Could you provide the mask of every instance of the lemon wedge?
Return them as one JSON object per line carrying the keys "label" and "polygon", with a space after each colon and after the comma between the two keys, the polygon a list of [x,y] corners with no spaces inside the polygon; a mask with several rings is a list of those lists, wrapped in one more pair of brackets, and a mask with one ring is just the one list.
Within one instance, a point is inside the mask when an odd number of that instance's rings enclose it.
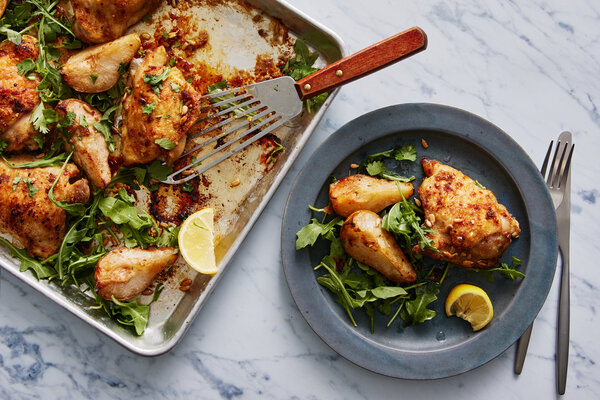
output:
{"label": "lemon wedge", "polygon": [[219,271],[216,265],[214,249],[214,225],[213,220],[215,211],[211,208],[205,208],[187,217],[181,226],[178,237],[179,244],[179,248],[183,257],[192,268],[201,273],[206,274],[213,275]]}
{"label": "lemon wedge", "polygon": [[445,311],[447,316],[455,315],[467,321],[471,324],[473,331],[478,331],[485,327],[491,320],[493,316],[493,306],[486,292],[479,287],[468,284],[459,284],[452,289],[446,299],[445,306]]}

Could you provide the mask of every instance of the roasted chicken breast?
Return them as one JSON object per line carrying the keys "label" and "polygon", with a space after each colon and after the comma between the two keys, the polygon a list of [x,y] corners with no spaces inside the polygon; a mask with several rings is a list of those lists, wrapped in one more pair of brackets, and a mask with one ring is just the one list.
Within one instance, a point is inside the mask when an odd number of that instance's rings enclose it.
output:
{"label": "roasted chicken breast", "polygon": [[153,11],[161,2],[160,0],[106,0],[102,1],[94,0],[71,0],[75,20],[73,26],[74,31],[77,37],[83,41],[89,43],[104,43],[119,38],[124,34],[128,27],[134,24],[140,20],[147,14]]}
{"label": "roasted chicken breast", "polygon": [[353,213],[346,219],[340,231],[340,238],[346,253],[355,259],[377,270],[388,279],[396,283],[407,283],[416,281],[416,273],[412,265],[406,257],[391,233],[381,228],[382,220],[376,213],[366,210],[361,210]]}
{"label": "roasted chicken breast", "polygon": [[120,301],[129,300],[139,295],[152,283],[155,278],[164,268],[173,264],[178,257],[175,248],[156,248],[152,249],[130,248],[124,248],[114,249],[104,256],[97,264],[95,274],[96,283],[95,290],[102,297],[110,301],[113,297]]}
{"label": "roasted chicken breast", "polygon": [[434,160],[423,159],[421,164],[427,177],[417,190],[422,202],[426,225],[434,230],[426,236],[432,240],[432,244],[439,252],[426,248],[422,250],[418,244],[413,250],[434,258],[468,267],[486,268],[497,265],[500,257],[514,239],[518,237],[520,232],[519,223],[503,205],[499,204],[493,192],[482,187],[460,171]]}
{"label": "roasted chicken breast", "polygon": [[28,35],[23,35],[21,42],[18,46],[7,40],[0,44],[0,140],[7,144],[6,151],[10,152],[19,151],[24,149],[33,150],[39,147],[34,140],[36,133],[32,125],[29,121],[32,111],[41,101],[36,88],[40,81],[36,73],[25,76],[18,73],[17,64],[28,58],[37,59],[40,49],[35,45],[37,39]]}
{"label": "roasted chicken breast", "polygon": [[102,117],[102,113],[85,102],[75,99],[69,99],[59,102],[56,108],[57,112],[64,118],[69,112],[73,112],[76,117],[72,124],[65,128],[69,137],[69,143],[72,147],[74,152],[73,159],[76,164],[83,169],[93,185],[99,188],[104,188],[111,182],[111,172],[108,159],[110,154],[104,135],[95,128],[93,124],[100,121]]}
{"label": "roasted chicken breast", "polygon": [[200,94],[187,82],[179,69],[175,67],[170,68],[166,66],[168,59],[165,48],[161,46],[155,50],[148,52],[143,62],[134,72],[132,81],[133,87],[131,94],[127,97],[123,103],[122,153],[125,165],[149,163],[160,156],[167,156],[167,161],[176,159],[183,152],[186,140],[186,134],[198,119],[200,112]]}
{"label": "roasted chicken breast", "polygon": [[[48,192],[55,180],[59,179],[53,191],[56,200],[71,203],[84,203],[88,201],[90,196],[89,184],[86,179],[80,177],[80,172],[74,164],[68,164],[63,174],[59,177],[60,167],[30,168],[26,169],[9,167],[6,162],[0,159],[0,227],[0,231],[12,235],[17,246],[26,248],[30,254],[43,258],[49,257],[58,251],[66,231],[66,212],[51,202],[48,196]],[[35,160],[31,157],[21,156],[12,158],[8,161],[15,164]]]}
{"label": "roasted chicken breast", "polygon": [[137,53],[141,43],[139,36],[135,33],[133,33],[107,43],[87,48],[70,57],[61,70],[61,74],[65,82],[71,87],[79,92],[88,93],[98,93],[108,90],[116,84],[120,77],[119,69],[121,65],[129,63]]}
{"label": "roasted chicken breast", "polygon": [[374,212],[378,212],[391,205],[408,198],[414,193],[413,184],[376,178],[366,175],[356,174],[354,175],[346,176],[331,184],[329,188],[329,196],[331,204],[335,212],[343,217],[347,217],[354,212],[360,210],[369,210]]}

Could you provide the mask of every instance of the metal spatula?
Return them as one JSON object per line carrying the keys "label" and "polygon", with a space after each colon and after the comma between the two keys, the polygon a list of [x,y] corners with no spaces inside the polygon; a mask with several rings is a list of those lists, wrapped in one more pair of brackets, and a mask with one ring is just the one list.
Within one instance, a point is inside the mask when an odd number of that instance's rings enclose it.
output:
{"label": "metal spatula", "polygon": [[[190,164],[178,169],[168,176],[164,183],[180,184],[196,177],[256,141],[302,112],[302,101],[306,100],[362,77],[419,52],[427,47],[427,36],[419,27],[413,27],[336,62],[296,82],[290,77],[286,76],[204,96],[204,99],[212,100],[211,107],[217,111],[204,120],[217,118],[231,114],[229,118],[224,119],[188,137],[188,140],[203,136],[223,126],[224,132],[209,138],[183,153],[182,157],[192,154],[215,142],[219,145],[213,150],[204,153]],[[212,156],[208,164],[204,165],[203,161]],[[225,137],[228,142],[222,143]]]}

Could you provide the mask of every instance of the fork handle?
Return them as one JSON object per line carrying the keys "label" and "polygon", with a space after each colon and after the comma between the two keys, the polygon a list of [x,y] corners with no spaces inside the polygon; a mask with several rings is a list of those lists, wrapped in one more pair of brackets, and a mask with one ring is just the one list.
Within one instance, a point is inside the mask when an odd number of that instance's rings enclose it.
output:
{"label": "fork handle", "polygon": [[557,344],[557,390],[560,395],[564,394],[566,390],[566,385],[568,365],[569,343],[570,307],[570,290],[569,267],[569,249],[567,245],[566,248],[561,248],[562,264],[560,289],[559,300],[558,325]]}
{"label": "fork handle", "polygon": [[427,45],[427,37],[424,31],[417,27],[413,27],[340,60],[296,82],[296,88],[302,101],[311,98],[362,77],[426,49]]}

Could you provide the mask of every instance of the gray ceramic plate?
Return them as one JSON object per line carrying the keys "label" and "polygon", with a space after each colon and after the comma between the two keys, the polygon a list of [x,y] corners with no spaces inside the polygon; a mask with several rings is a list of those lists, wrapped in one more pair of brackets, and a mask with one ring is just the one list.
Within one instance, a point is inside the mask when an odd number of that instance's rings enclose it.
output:
{"label": "gray ceramic plate", "polygon": [[[551,198],[536,167],[518,144],[496,126],[470,113],[451,107],[429,104],[404,104],[384,108],[364,115],[346,124],[325,141],[313,155],[294,183],[285,210],[282,231],[282,256],[285,275],[294,300],[303,316],[317,334],[336,352],[360,366],[385,375],[409,379],[431,379],[451,376],[476,368],[499,355],[518,339],[541,309],[553,280],[557,255],[556,220]],[[367,318],[360,309],[354,312],[359,327],[353,326],[342,308],[328,291],[316,282],[319,272],[312,271],[329,249],[321,246],[295,251],[296,232],[314,216],[307,205],[322,207],[328,203],[327,191],[330,175],[341,177],[348,174],[350,163],[360,163],[367,155],[410,143],[416,146],[418,155],[438,160],[459,169],[496,193],[498,199],[520,222],[522,232],[501,259],[510,264],[513,255],[524,262],[520,268],[527,276],[522,280],[508,280],[498,275],[492,283],[473,271],[451,269],[432,308],[439,314],[420,326],[403,327],[400,318],[386,329],[387,317],[376,318],[375,333],[371,334]],[[489,294],[494,306],[494,319],[482,331],[475,333],[464,320],[445,317],[443,303],[450,289],[459,283],[470,283],[480,286]],[[415,187],[419,185],[424,176],[419,161],[401,163],[399,173],[416,176]],[[426,149],[420,144],[423,137],[430,146]]]}

